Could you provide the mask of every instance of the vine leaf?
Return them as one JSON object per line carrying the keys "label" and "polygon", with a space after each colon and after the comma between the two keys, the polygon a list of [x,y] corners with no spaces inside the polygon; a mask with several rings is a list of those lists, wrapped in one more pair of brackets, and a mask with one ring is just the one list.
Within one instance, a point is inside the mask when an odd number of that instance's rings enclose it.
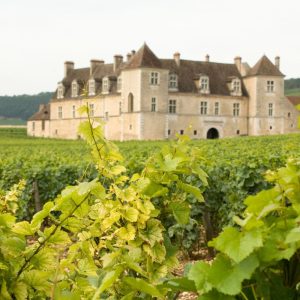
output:
{"label": "vine leaf", "polygon": [[172,202],[171,204],[170,202],[170,207],[175,218],[178,223],[182,225],[182,224],[186,224],[189,222],[190,210],[189,204],[186,202]]}
{"label": "vine leaf", "polygon": [[263,244],[262,232],[256,230],[241,232],[236,229],[237,228],[231,227],[226,227],[223,231],[219,236],[209,243],[210,246],[214,246],[216,249],[228,255],[234,262],[239,263],[247,257],[257,248],[261,247]]}

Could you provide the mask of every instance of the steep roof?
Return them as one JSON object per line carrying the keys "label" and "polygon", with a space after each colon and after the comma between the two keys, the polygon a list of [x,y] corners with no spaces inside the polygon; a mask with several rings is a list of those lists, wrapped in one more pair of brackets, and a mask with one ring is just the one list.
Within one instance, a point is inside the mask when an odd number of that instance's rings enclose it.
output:
{"label": "steep roof", "polygon": [[261,59],[253,66],[247,76],[255,76],[259,75],[272,76],[284,76],[276,66],[270,61],[266,55],[263,55]]}
{"label": "steep roof", "polygon": [[199,78],[202,73],[209,77],[209,82],[210,94],[230,96],[230,81],[234,78],[240,78],[242,85],[242,96],[247,96],[247,92],[245,88],[240,74],[235,64],[231,63],[232,64],[186,60],[180,59],[180,65],[178,66],[174,59],[159,59],[145,43],[131,58],[130,61],[122,62],[115,71],[113,64],[100,64],[95,67],[92,75],[89,68],[69,70],[68,76],[64,78],[62,82],[65,88],[64,99],[56,99],[56,92],[52,101],[62,101],[71,98],[71,85],[73,80],[77,81],[79,85],[79,95],[81,94],[89,79],[94,77],[96,84],[96,94],[100,94],[102,89],[102,81],[104,77],[109,77],[110,81],[110,93],[117,93],[117,79],[122,70],[147,67],[154,68],[160,68],[168,70],[178,75],[178,92],[195,93],[199,93],[195,83],[195,78]]}
{"label": "steep roof", "polygon": [[161,68],[161,62],[148,46],[145,42],[144,44],[132,57],[125,68],[128,69],[139,68],[144,67],[157,68]]}
{"label": "steep roof", "polygon": [[294,106],[299,105],[300,105],[300,96],[286,96],[286,97]]}
{"label": "steep roof", "polygon": [[50,120],[50,104],[41,104],[38,112],[37,112],[28,119],[28,120],[32,121],[45,120]]}
{"label": "steep roof", "polygon": [[[200,74],[205,75],[209,77],[209,82],[210,94],[230,96],[230,91],[228,87],[228,83],[234,78],[242,79],[240,74],[235,64],[231,64],[201,61],[184,60],[180,59],[180,66],[178,67],[174,59],[162,59],[162,65],[164,69],[168,69],[172,72],[176,73],[178,77],[178,92],[190,92],[199,93],[195,84],[195,78],[199,78]],[[242,81],[242,95],[247,97],[247,93]]]}

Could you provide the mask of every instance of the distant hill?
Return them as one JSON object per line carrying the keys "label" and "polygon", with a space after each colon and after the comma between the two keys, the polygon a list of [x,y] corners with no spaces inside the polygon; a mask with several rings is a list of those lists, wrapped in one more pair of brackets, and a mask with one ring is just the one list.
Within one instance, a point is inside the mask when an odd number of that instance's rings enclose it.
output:
{"label": "distant hill", "polygon": [[28,95],[6,96],[0,96],[0,125],[9,124],[13,125],[18,124],[25,123],[28,118],[35,113],[38,109],[40,104],[48,103],[51,98],[52,94],[51,92],[43,92],[36,95]]}
{"label": "distant hill", "polygon": [[291,78],[293,79],[289,79],[285,80],[285,95],[298,96],[300,96],[300,78]]}

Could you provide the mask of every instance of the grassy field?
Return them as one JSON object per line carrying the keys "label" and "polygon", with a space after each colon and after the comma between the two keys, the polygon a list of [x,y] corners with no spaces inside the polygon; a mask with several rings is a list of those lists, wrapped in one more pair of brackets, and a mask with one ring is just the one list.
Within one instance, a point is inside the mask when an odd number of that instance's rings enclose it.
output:
{"label": "grassy field", "polygon": [[285,92],[285,95],[288,96],[300,96],[300,88],[296,88],[294,89],[290,89]]}

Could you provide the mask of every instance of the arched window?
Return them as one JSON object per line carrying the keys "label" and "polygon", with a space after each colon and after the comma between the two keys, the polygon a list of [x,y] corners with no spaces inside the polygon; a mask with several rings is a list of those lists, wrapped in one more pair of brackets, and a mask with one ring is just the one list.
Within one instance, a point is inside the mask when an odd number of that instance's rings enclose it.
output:
{"label": "arched window", "polygon": [[134,110],[134,97],[132,93],[131,92],[128,96],[128,112],[133,112]]}

